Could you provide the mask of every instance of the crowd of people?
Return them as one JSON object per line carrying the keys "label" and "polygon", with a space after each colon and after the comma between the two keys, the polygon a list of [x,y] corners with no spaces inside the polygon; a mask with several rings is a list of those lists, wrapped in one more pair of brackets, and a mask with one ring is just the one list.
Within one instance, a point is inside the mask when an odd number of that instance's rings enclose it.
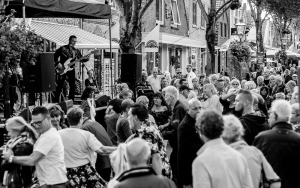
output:
{"label": "crowd of people", "polygon": [[[183,75],[181,69],[176,69],[176,75],[172,77],[169,72],[162,72],[155,67],[150,76],[143,70],[141,82],[136,83],[136,87],[130,89],[126,83],[121,83],[116,86],[117,96],[104,107],[96,107],[93,87],[86,87],[82,95],[82,102],[80,106],[69,109],[65,117],[63,110],[56,105],[48,109],[44,107],[36,107],[32,112],[32,120],[29,125],[22,117],[14,117],[7,120],[6,128],[11,139],[2,149],[3,153],[2,169],[6,171],[3,182],[7,185],[14,183],[20,187],[30,187],[33,183],[32,176],[38,178],[38,187],[49,188],[85,188],[99,187],[118,188],[174,188],[253,188],[270,187],[295,188],[300,187],[297,177],[300,166],[300,112],[298,97],[298,84],[296,71],[294,67],[287,68],[283,66],[274,67],[261,65],[258,71],[246,75],[245,81],[230,77],[226,73],[214,74],[208,76],[194,74],[191,65],[186,66],[187,74]],[[105,115],[101,124],[95,120],[96,111],[105,109]]]}

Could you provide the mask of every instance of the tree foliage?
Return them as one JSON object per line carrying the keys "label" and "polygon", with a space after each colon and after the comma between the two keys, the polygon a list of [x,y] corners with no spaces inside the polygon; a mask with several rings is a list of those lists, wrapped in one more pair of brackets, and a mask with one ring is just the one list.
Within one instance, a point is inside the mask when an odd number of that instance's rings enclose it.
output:
{"label": "tree foliage", "polygon": [[251,53],[250,46],[246,43],[241,43],[237,41],[232,41],[229,46],[229,48],[233,56],[236,56],[239,62],[246,61],[246,62],[250,61],[251,57]]}
{"label": "tree foliage", "polygon": [[266,10],[272,17],[274,24],[280,35],[280,39],[282,39],[284,34],[289,34],[291,33],[290,28],[294,23],[295,25],[293,26],[298,26],[299,28],[300,22],[299,24],[300,6],[300,1],[298,0],[266,0]]}
{"label": "tree foliage", "polygon": [[9,23],[0,26],[0,69],[4,69],[4,65],[8,65],[12,68],[16,67],[19,65],[22,53],[25,53],[26,62],[31,64],[35,64],[36,60],[35,58],[39,52],[43,50],[43,39],[28,28],[25,27],[25,24],[16,24],[12,25]]}

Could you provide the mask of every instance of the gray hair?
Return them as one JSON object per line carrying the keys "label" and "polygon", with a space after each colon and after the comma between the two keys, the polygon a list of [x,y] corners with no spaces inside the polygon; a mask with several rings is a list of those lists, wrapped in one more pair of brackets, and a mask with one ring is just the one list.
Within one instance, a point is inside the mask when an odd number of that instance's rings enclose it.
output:
{"label": "gray hair", "polygon": [[291,116],[292,110],[291,106],[289,102],[285,100],[277,100],[273,101],[271,108],[271,111],[275,112],[278,116],[280,118],[288,118],[288,120]]}
{"label": "gray hair", "polygon": [[264,77],[263,76],[259,76],[258,75],[257,80],[261,80],[264,81]]}
{"label": "gray hair", "polygon": [[207,137],[207,138],[212,139],[220,138],[224,129],[224,122],[221,114],[215,110],[202,110],[198,115],[196,119],[196,123],[195,125],[200,129],[201,133]]}
{"label": "gray hair", "polygon": [[139,138],[134,138],[133,140],[129,141],[126,147],[126,156],[130,165],[135,165],[135,166],[146,162],[149,158],[151,153],[149,144],[143,139]]}
{"label": "gray hair", "polygon": [[213,95],[217,94],[217,91],[215,87],[212,83],[207,83],[209,84],[206,84],[202,87],[207,87],[211,89]]}
{"label": "gray hair", "polygon": [[278,80],[283,81],[283,78],[279,75],[278,75],[274,77],[276,78],[274,79]]}
{"label": "gray hair", "polygon": [[238,118],[236,116],[232,115],[225,115],[223,116],[224,124],[224,130],[222,136],[228,139],[234,139],[232,138],[242,137],[244,134],[244,129],[242,124]]}
{"label": "gray hair", "polygon": [[247,81],[245,84],[245,88],[247,85],[249,91],[250,90],[251,90],[256,88],[256,84],[252,81]]}
{"label": "gray hair", "polygon": [[165,92],[165,94],[168,93],[172,95],[176,100],[179,100],[179,93],[178,89],[173,86],[168,86],[162,90],[164,91],[162,92]]}

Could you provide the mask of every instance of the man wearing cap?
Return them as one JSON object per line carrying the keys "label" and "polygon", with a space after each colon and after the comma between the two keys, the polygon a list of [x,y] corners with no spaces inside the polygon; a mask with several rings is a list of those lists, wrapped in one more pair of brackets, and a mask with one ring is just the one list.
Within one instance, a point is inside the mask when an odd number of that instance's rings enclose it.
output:
{"label": "man wearing cap", "polygon": [[196,74],[192,71],[192,66],[191,65],[187,65],[186,69],[187,71],[187,80],[189,85],[190,86],[188,87],[193,89],[193,85],[192,80],[195,78],[197,78]]}
{"label": "man wearing cap", "polygon": [[297,84],[295,85],[298,85],[298,81],[297,74],[293,74],[292,76],[292,80]]}
{"label": "man wearing cap", "polygon": [[188,104],[188,96],[192,89],[186,86],[187,85],[183,85],[179,87],[179,98],[180,102],[182,102],[187,109],[189,105]]}

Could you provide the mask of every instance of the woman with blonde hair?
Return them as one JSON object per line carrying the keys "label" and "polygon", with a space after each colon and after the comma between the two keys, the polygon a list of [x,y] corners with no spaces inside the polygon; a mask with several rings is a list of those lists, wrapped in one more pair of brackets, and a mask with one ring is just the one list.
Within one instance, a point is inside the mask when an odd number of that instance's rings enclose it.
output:
{"label": "woman with blonde hair", "polygon": [[219,100],[219,96],[217,95],[217,91],[213,84],[211,83],[207,84],[206,83],[203,87],[203,94],[207,96],[207,98],[202,104],[202,108],[205,110],[210,109],[214,109],[221,113],[223,112],[223,107]]}
{"label": "woman with blonde hair", "polygon": [[224,123],[224,130],[222,136],[224,141],[230,146],[235,149],[242,154],[245,158],[247,160],[254,188],[258,188],[262,186],[260,185],[261,175],[263,171],[266,179],[270,185],[270,188],[277,188],[281,187],[281,183],[280,179],[264,156],[260,150],[253,146],[249,146],[242,138],[244,134],[244,129],[242,124],[238,118],[233,115],[223,115]]}
{"label": "woman with blonde hair", "polygon": [[[13,156],[27,156],[32,154],[33,150],[33,146],[38,137],[38,134],[33,127],[32,127],[21,117],[14,117],[6,120],[6,127],[8,134],[7,134],[10,138],[6,145],[2,148],[3,152],[9,152],[13,154]],[[26,188],[31,186],[32,181],[32,177],[34,170],[34,168],[27,166],[23,166],[10,162],[12,162],[12,156],[9,160],[5,160],[2,162],[1,169],[7,171],[7,172],[4,178],[4,183],[9,187],[22,187]]]}
{"label": "woman with blonde hair", "polygon": [[129,168],[126,157],[126,145],[125,143],[121,143],[115,151],[111,153],[109,157],[110,157],[112,167],[115,175],[113,179],[110,180],[108,184],[108,188],[114,188],[117,183],[118,183],[117,178],[124,172],[129,169]]}

